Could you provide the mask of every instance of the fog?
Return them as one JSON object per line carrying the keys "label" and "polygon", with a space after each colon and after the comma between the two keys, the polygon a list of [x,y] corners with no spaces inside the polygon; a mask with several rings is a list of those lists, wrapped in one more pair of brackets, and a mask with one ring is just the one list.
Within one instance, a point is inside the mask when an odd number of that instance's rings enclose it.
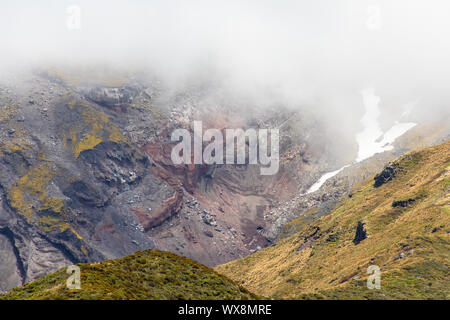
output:
{"label": "fog", "polygon": [[[337,123],[345,130],[358,131],[349,124],[357,124],[363,113],[361,90],[370,86],[381,99],[380,107],[388,128],[415,102],[413,110],[406,118],[441,115],[448,112],[450,70],[450,2],[443,0],[389,0],[377,1],[353,0],[277,1],[273,0],[235,1],[192,0],[128,1],[71,1],[51,0],[10,2],[2,0],[0,16],[0,71],[56,65],[79,66],[107,65],[114,68],[130,70],[148,70],[170,84],[176,85],[188,81],[202,81],[216,84],[231,95],[242,96],[262,105],[281,103],[288,106],[310,108],[322,114],[331,123]],[[74,19],[73,5],[80,14],[79,24]]]}

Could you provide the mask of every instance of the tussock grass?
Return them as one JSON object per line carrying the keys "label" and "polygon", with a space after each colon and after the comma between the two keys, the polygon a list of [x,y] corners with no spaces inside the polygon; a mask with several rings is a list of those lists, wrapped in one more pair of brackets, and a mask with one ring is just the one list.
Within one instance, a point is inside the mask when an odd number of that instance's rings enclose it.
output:
{"label": "tussock grass", "polygon": [[81,269],[81,290],[69,290],[66,286],[66,282],[69,276],[64,269],[28,284],[14,288],[0,298],[8,300],[23,299],[29,300],[42,299],[80,299],[84,300],[99,299],[112,299],[116,300],[127,299],[137,300],[146,299],[256,299],[256,296],[226,277],[218,274],[213,270],[188,258],[157,250],[149,250],[145,251],[139,251],[132,255],[119,259],[106,261],[99,263],[77,264]]}
{"label": "tussock grass", "polygon": [[[313,222],[306,222],[300,218],[291,222],[289,228],[295,225],[296,233],[280,241],[275,245],[257,252],[245,258],[216,267],[217,271],[243,284],[257,294],[273,298],[302,299],[316,298],[343,299],[450,299],[450,196],[448,179],[450,170],[450,140],[443,144],[406,155],[396,161],[399,171],[395,178],[377,188],[373,186],[373,177],[354,187],[352,198],[345,198],[335,210]],[[365,283],[368,276],[367,267],[372,264],[378,265],[382,271],[381,290],[369,290]],[[368,237],[356,245],[352,242],[358,221],[364,222]],[[404,199],[415,199],[413,203],[405,207],[392,207],[392,202]],[[303,244],[316,227],[321,228],[316,238],[309,247]]]}

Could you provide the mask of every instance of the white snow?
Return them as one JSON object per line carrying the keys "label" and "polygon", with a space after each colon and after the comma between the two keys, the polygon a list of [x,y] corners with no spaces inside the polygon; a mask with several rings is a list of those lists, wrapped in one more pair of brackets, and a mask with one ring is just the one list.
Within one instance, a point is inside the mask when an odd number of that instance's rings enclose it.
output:
{"label": "white snow", "polygon": [[[380,113],[378,105],[380,101],[380,98],[374,94],[374,88],[370,87],[365,89],[361,92],[363,100],[363,104],[366,112],[361,119],[361,123],[363,124],[363,130],[355,136],[359,147],[356,163],[371,157],[375,154],[394,149],[392,144],[396,139],[418,124],[410,122],[404,123],[396,122],[390,129],[383,133],[379,124],[378,120]],[[320,179],[311,186],[306,193],[307,194],[317,191],[326,181],[337,174],[350,165],[349,164],[339,169],[322,175]],[[406,113],[409,113],[411,109],[411,105],[407,105]],[[408,115],[404,113],[402,116]]]}
{"label": "white snow", "polygon": [[340,172],[345,168],[349,166],[350,165],[347,165],[339,169],[325,174],[316,182],[308,189],[307,194],[310,193],[314,192],[320,189],[320,188],[327,180],[336,175]]}
{"label": "white snow", "polygon": [[361,92],[363,98],[363,102],[366,112],[360,121],[363,125],[363,131],[357,134],[356,138],[359,148],[358,155],[356,161],[359,162],[372,156],[377,153],[379,153],[393,149],[392,143],[399,137],[417,124],[411,122],[407,123],[401,123],[397,122],[387,131],[384,134],[380,127],[378,120],[380,113],[378,105],[380,101],[380,98],[374,94],[374,88],[367,88]]}

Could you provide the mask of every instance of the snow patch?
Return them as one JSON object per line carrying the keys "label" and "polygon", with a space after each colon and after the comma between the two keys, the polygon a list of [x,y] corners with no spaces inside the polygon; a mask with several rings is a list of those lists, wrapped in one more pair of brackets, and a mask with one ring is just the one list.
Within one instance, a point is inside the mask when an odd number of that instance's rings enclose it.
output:
{"label": "snow patch", "polygon": [[325,174],[316,182],[308,189],[307,194],[310,193],[314,192],[320,189],[321,186],[329,179],[333,177],[343,170],[345,168],[349,166],[350,165],[347,165],[339,169]]}
{"label": "snow patch", "polygon": [[[371,157],[375,154],[391,150],[395,147],[391,144],[399,137],[418,124],[411,122],[401,123],[397,121],[395,123],[391,128],[384,133],[382,131],[378,121],[380,114],[379,106],[380,98],[374,93],[375,89],[371,87],[365,89],[361,92],[363,100],[363,104],[366,112],[361,119],[361,123],[363,124],[363,130],[355,136],[358,144],[358,154],[356,159],[356,163]],[[307,194],[317,191],[329,179],[336,175],[351,164],[349,164],[339,169],[326,173],[308,189]],[[414,105],[409,104],[406,107],[402,117],[408,115]]]}
{"label": "snow patch", "polygon": [[383,134],[383,132],[380,127],[378,120],[380,113],[378,105],[380,101],[380,98],[374,94],[374,88],[367,88],[361,92],[363,98],[363,102],[366,112],[360,121],[363,125],[363,131],[356,135],[356,139],[359,149],[356,163],[371,157],[376,154],[393,149],[392,143],[399,137],[416,125],[416,123],[409,122],[405,123],[396,122],[388,131]]}

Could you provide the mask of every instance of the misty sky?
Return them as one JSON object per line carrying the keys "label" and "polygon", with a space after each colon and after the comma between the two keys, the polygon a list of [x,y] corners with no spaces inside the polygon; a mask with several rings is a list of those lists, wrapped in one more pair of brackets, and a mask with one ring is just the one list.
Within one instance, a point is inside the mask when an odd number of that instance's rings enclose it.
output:
{"label": "misty sky", "polygon": [[[152,1],[74,1],[48,0],[10,1],[0,0],[0,71],[5,68],[42,66],[56,64],[79,64],[86,65],[107,64],[121,68],[148,69],[169,81],[198,76],[217,79],[232,90],[256,96],[265,96],[269,92],[274,99],[289,104],[322,105],[338,112],[361,108],[361,90],[369,86],[374,86],[382,101],[381,106],[401,111],[403,105],[411,101],[419,101],[419,107],[435,107],[436,112],[445,112],[450,96],[447,88],[450,78],[450,2],[443,0],[397,0],[373,1],[357,0],[271,1],[265,0],[241,1],[181,1],[170,0]],[[80,29],[72,30],[67,27],[67,8],[74,5],[81,9]]]}

